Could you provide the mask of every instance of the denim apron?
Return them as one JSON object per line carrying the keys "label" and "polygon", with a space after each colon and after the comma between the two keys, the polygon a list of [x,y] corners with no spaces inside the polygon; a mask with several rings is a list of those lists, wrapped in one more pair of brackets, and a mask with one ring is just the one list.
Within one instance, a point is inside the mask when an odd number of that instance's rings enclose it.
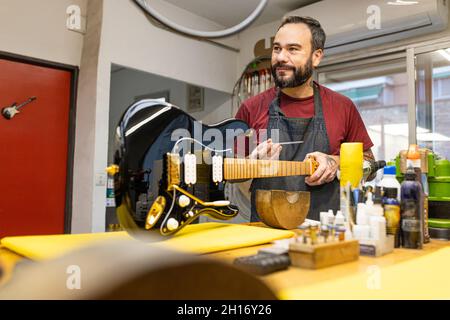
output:
{"label": "denim apron", "polygon": [[[279,159],[291,161],[304,161],[307,154],[318,151],[327,154],[330,152],[329,141],[324,120],[322,106],[322,100],[320,96],[318,84],[314,83],[314,109],[315,115],[311,118],[289,118],[284,115],[280,108],[280,98],[281,94],[278,90],[277,96],[271,103],[269,109],[269,119],[267,131],[268,138],[271,138],[271,129],[279,129],[278,142],[305,141],[301,144],[288,144],[283,146]],[[289,177],[283,177],[263,178],[253,179],[251,186],[251,222],[260,220],[256,211],[256,190],[260,189],[267,190],[304,191],[310,192],[310,208],[307,217],[309,219],[320,220],[320,211],[339,210],[340,202],[340,186],[339,181],[335,178],[332,182],[317,186],[310,186],[305,183],[305,176],[293,176]]]}

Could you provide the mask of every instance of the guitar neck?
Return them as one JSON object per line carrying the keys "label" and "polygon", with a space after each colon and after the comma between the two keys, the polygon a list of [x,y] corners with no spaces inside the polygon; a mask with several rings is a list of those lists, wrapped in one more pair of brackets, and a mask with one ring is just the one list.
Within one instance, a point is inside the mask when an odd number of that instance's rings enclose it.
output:
{"label": "guitar neck", "polygon": [[235,180],[255,178],[282,177],[287,176],[312,175],[318,166],[317,162],[309,159],[304,161],[288,161],[266,160],[238,159],[232,158],[224,158],[224,180]]}

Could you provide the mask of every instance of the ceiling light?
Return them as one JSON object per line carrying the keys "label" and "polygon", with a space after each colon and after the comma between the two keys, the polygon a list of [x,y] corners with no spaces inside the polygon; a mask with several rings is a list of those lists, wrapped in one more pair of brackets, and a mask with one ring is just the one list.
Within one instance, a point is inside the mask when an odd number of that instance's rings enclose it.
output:
{"label": "ceiling light", "polygon": [[403,6],[418,4],[418,1],[414,1],[400,0],[396,0],[395,2],[393,1],[388,2],[388,5]]}

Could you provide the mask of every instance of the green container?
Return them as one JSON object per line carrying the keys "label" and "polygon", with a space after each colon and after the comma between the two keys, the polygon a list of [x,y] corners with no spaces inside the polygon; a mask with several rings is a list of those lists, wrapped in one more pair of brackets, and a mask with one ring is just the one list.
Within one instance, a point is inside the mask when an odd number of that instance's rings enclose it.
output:
{"label": "green container", "polygon": [[450,220],[446,219],[432,219],[431,217],[428,221],[429,228],[430,227],[435,228],[439,228],[450,229]]}
{"label": "green container", "polygon": [[450,161],[445,159],[441,160],[436,160],[433,166],[433,176],[428,176],[429,192],[429,201],[450,201]]}

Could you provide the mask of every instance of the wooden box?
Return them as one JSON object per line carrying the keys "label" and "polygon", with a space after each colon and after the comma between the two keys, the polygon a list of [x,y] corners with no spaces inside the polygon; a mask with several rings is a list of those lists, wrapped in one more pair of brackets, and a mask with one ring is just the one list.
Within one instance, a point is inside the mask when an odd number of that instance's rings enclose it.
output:
{"label": "wooden box", "polygon": [[360,252],[358,240],[345,240],[347,241],[325,243],[321,244],[312,245],[300,243],[299,242],[291,243],[289,247],[289,255],[293,266],[310,269],[317,269],[357,260]]}

